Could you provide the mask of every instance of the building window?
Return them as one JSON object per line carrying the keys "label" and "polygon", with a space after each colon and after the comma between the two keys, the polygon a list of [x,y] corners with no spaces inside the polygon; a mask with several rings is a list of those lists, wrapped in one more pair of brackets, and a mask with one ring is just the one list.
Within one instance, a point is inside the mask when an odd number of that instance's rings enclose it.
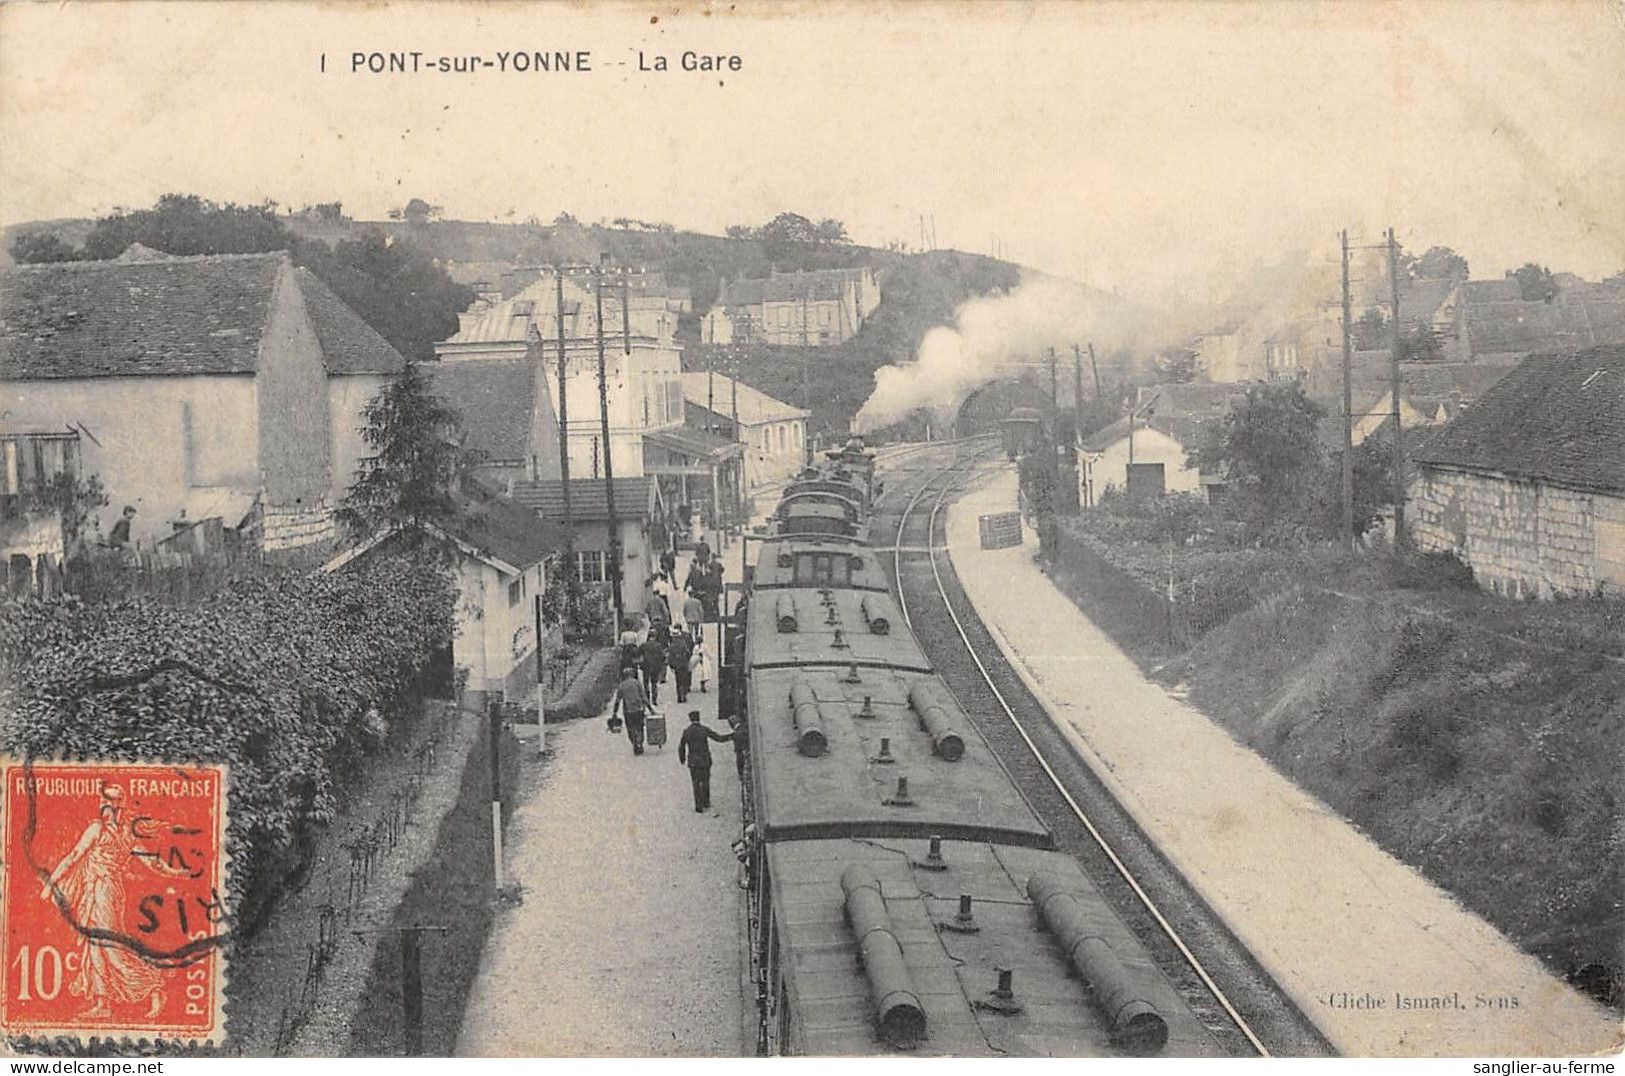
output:
{"label": "building window", "polygon": [[777,428],[778,436],[779,448],[781,452],[787,450],[788,446],[788,438],[786,429],[782,424]]}
{"label": "building window", "polygon": [[508,593],[509,606],[511,608],[519,604],[523,594],[523,589],[522,580],[517,580],[509,584]]}
{"label": "building window", "polygon": [[802,426],[797,424],[792,427],[795,447],[800,448],[803,446],[803,439],[804,435]]}
{"label": "building window", "polygon": [[605,550],[582,550],[576,552],[577,579],[585,583],[600,583],[607,581]]}

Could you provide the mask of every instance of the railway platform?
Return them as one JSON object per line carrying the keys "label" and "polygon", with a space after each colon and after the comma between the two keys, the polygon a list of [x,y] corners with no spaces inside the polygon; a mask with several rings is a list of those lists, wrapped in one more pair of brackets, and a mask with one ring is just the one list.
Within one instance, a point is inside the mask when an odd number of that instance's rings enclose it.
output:
{"label": "railway platform", "polygon": [[[732,844],[740,835],[740,791],[730,743],[712,743],[711,813],[695,813],[687,771],[678,763],[677,742],[689,709],[699,709],[706,724],[725,734],[728,725],[717,717],[718,683],[701,694],[697,680],[687,705],[678,705],[669,675],[658,705],[668,724],[668,744],[635,757],[625,734],[607,733],[605,715],[549,727],[547,752],[525,760],[524,790],[506,835],[506,880],[523,885],[523,903],[499,910],[484,950],[456,1050],[460,1056],[626,1056],[738,1057],[755,1052],[742,1021],[742,892]],[[727,572],[737,581],[737,542]]]}
{"label": "railway platform", "polygon": [[1349,1056],[1491,1056],[1592,1055],[1619,1051],[1622,1031],[1618,1019],[1553,976],[1489,925],[1280,774],[1201,713],[1155,685],[1053,585],[1032,560],[1037,545],[1029,532],[1023,547],[989,551],[979,548],[977,521],[981,514],[1011,510],[1016,504],[1016,473],[1007,468],[950,507],[945,531],[952,561],[965,593],[1019,675],[1087,761],[1113,786],[1137,821],[1340,1052]]}

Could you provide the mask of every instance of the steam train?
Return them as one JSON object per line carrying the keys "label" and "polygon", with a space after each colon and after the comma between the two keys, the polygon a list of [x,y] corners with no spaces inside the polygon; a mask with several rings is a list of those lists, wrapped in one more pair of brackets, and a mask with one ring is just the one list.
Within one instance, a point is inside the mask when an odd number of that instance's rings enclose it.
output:
{"label": "steam train", "polygon": [[902,619],[868,532],[878,497],[872,456],[854,441],[808,469],[787,487],[747,582],[724,670],[724,705],[749,722],[750,752],[746,834],[739,848],[749,886],[752,973],[757,986],[760,1054],[864,1055],[897,1051],[959,1056],[1148,1054],[1217,1055],[1223,1051],[1072,858],[1055,850],[1054,838],[944,683]]}

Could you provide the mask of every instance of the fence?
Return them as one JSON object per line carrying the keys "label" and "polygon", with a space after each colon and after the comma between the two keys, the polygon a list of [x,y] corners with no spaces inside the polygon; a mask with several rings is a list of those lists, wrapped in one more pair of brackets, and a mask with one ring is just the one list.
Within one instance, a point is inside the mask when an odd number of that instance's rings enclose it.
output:
{"label": "fence", "polygon": [[1257,604],[1263,595],[1254,587],[1223,574],[1194,575],[1155,582],[1110,560],[1090,539],[1064,527],[1050,527],[1044,552],[1059,581],[1091,619],[1127,648],[1164,657],[1188,648],[1206,633]]}
{"label": "fence", "polygon": [[286,990],[278,1019],[273,1048],[276,1056],[284,1056],[308,1021],[319,996],[324,973],[337,950],[340,923],[350,924],[363,904],[380,871],[417,817],[418,803],[425,779],[436,770],[441,748],[453,716],[460,712],[453,706],[432,704],[421,739],[410,748],[410,759],[401,783],[372,814],[351,824],[347,837],[339,842],[322,877],[323,898],[319,904],[315,933],[304,938],[304,973],[299,982]]}

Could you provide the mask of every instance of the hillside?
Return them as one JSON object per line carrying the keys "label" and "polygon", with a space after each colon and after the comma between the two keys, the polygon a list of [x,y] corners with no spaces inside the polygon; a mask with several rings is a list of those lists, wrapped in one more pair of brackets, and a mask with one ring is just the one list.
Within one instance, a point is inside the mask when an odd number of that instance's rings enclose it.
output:
{"label": "hillside", "polygon": [[1160,678],[1188,689],[1190,700],[1277,767],[1557,971],[1585,982],[1612,968],[1616,1005],[1625,952],[1625,837],[1618,783],[1625,745],[1625,604],[1604,599],[1522,604],[1463,589],[1409,590],[1380,566],[1333,556],[1324,563],[1299,565],[1289,584],[1204,636],[1190,651],[1159,669]]}
{"label": "hillside", "polygon": [[[805,407],[810,386],[813,433],[827,436],[843,436],[855,414],[874,389],[874,371],[884,365],[912,362],[922,338],[934,326],[953,324],[955,309],[971,297],[1015,288],[1023,276],[1020,267],[982,256],[951,251],[939,251],[907,256],[891,255],[892,263],[878,272],[882,302],[853,338],[836,347],[805,348],[754,345],[740,358],[743,380],[775,397]],[[716,361],[721,371],[733,360],[726,350],[689,342],[684,353],[684,368],[705,370],[707,362]]]}
{"label": "hillside", "polygon": [[[592,264],[605,251],[615,263],[661,272],[670,283],[689,289],[694,308],[677,329],[686,369],[702,369],[719,358],[699,342],[699,321],[715,300],[723,281],[790,271],[868,266],[878,274],[882,303],[854,338],[839,347],[808,349],[756,346],[740,359],[745,381],[785,401],[801,405],[808,395],[803,386],[803,364],[812,386],[813,431],[840,436],[874,388],[873,374],[880,366],[912,362],[923,337],[934,326],[952,324],[956,308],[971,297],[1009,291],[1023,279],[1021,268],[979,255],[939,251],[913,255],[850,244],[798,243],[773,245],[759,238],[731,238],[667,229],[612,228],[565,219],[550,225],[435,220],[421,223],[324,218],[309,212],[276,217],[292,235],[333,245],[379,231],[392,238],[403,239],[441,263]],[[71,246],[81,247],[94,221],[64,220],[14,226],[5,230],[3,244],[8,264],[10,243],[20,233],[52,232]],[[731,358],[722,358],[717,369],[727,369]]]}

